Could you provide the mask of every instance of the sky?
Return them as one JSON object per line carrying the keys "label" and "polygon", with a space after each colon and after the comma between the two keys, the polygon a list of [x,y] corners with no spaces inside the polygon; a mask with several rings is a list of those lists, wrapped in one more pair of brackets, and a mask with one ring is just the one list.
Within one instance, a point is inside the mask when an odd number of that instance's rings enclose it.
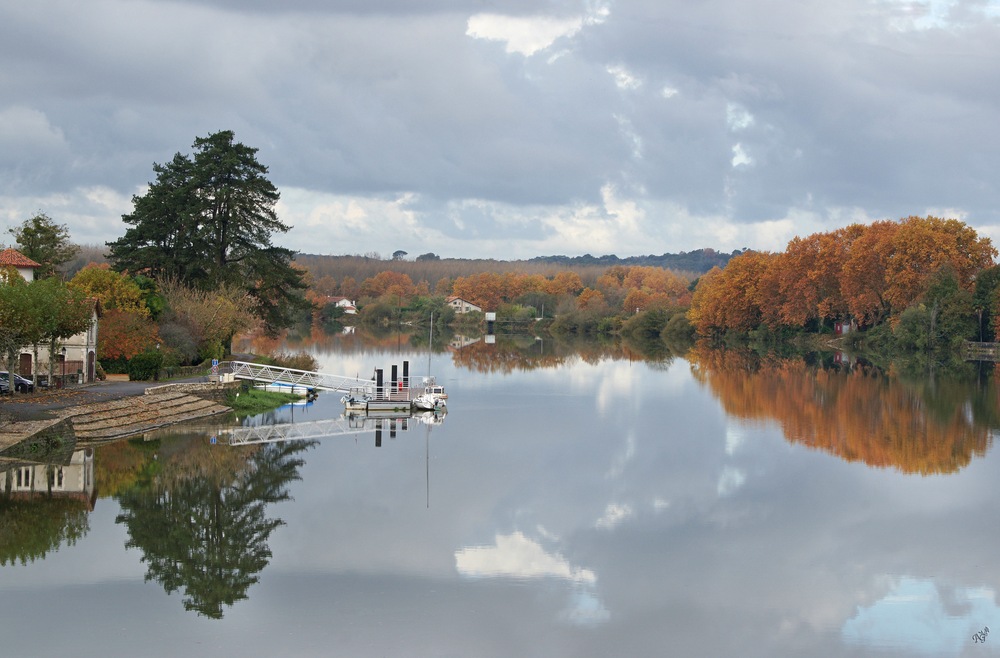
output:
{"label": "sky", "polygon": [[0,244],[14,242],[7,230],[41,211],[67,227],[76,243],[96,245],[119,238],[127,227],[120,218],[155,177],[152,165],[192,151],[194,139],[225,129],[254,149],[282,197],[275,210],[291,230],[272,237],[275,244],[309,254],[436,254],[442,257],[514,260],[546,255],[647,255],[707,248],[783,250],[790,239],[855,223],[927,214],[960,219],[1000,244],[1000,0],[841,0],[681,1],[671,0],[177,0],[0,0]]}

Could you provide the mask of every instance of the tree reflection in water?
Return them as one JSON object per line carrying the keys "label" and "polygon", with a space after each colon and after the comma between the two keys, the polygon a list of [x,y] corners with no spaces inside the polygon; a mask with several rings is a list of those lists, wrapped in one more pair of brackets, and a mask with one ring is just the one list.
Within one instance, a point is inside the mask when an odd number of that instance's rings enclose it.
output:
{"label": "tree reflection in water", "polygon": [[183,588],[185,609],[212,618],[222,618],[224,607],[246,598],[249,587],[258,581],[259,575],[272,555],[267,543],[271,533],[284,521],[266,516],[266,504],[288,500],[288,483],[299,478],[299,469],[305,462],[295,456],[316,442],[294,442],[266,445],[247,450],[218,446],[208,447],[202,439],[181,452],[161,451],[162,465],[153,477],[141,481],[117,496],[122,511],[115,521],[126,525],[129,535],[126,547],[141,549],[147,568],[146,580],[156,580],[168,594]]}
{"label": "tree reflection in water", "polygon": [[952,473],[968,465],[974,456],[984,457],[992,441],[992,432],[998,428],[997,386],[991,372],[982,377],[955,372],[939,377],[903,377],[863,362],[834,362],[821,359],[784,358],[773,355],[761,355],[748,350],[714,350],[701,347],[688,354],[696,379],[707,385],[730,415],[742,419],[778,422],[787,440],[832,453],[843,459],[882,468],[891,467],[905,473],[926,475]]}

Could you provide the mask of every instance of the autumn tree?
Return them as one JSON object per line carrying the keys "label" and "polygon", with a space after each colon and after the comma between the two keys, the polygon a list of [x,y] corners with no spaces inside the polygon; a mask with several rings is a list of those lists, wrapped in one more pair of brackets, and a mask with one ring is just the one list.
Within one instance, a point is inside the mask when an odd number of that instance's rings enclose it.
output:
{"label": "autumn tree", "polygon": [[88,297],[98,299],[103,309],[132,313],[142,317],[149,317],[150,311],[146,305],[144,293],[137,283],[128,275],[111,270],[109,264],[89,264],[78,272],[69,282],[70,287],[81,291]]}
{"label": "autumn tree", "polygon": [[115,308],[106,311],[102,314],[99,326],[97,350],[98,358],[104,360],[128,360],[139,354],[156,348],[159,340],[156,324],[148,317],[132,311],[126,311]]}
{"label": "autumn tree", "polygon": [[412,280],[408,275],[393,271],[384,271],[371,278],[367,279],[362,283],[360,291],[361,295],[375,299],[385,296],[409,299],[415,292],[415,287]]}
{"label": "autumn tree", "polygon": [[200,358],[219,358],[228,351],[233,336],[252,327],[255,321],[250,293],[239,286],[222,286],[212,291],[201,290],[189,287],[177,281],[167,280],[162,283],[162,290],[167,302],[167,310],[161,320],[161,336],[169,348],[188,355],[190,349],[182,337],[187,336],[193,341]]}
{"label": "autumn tree", "polygon": [[589,288],[585,288],[577,297],[577,308],[581,310],[589,310],[598,311],[605,310],[607,306],[604,296],[599,290]]}

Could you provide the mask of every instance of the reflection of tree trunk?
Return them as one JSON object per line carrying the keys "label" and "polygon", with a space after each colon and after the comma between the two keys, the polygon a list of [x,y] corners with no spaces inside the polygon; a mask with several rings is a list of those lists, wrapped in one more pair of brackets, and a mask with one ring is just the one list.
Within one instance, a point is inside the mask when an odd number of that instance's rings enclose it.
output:
{"label": "reflection of tree trunk", "polygon": [[939,305],[937,301],[935,301],[932,306],[929,315],[929,332],[927,350],[933,349],[937,343],[937,339],[936,322],[939,311]]}

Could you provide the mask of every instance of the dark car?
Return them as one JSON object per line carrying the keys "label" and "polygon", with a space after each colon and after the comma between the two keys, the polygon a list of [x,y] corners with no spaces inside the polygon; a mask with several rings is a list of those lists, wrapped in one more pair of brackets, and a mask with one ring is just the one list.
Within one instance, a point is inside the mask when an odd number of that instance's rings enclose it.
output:
{"label": "dark car", "polygon": [[[25,393],[34,391],[34,385],[32,381],[21,376],[15,373],[13,376],[14,378],[14,387],[17,392]],[[9,392],[10,383],[9,378],[10,376],[8,372],[4,371],[0,371],[0,389],[6,389],[1,392]]]}

